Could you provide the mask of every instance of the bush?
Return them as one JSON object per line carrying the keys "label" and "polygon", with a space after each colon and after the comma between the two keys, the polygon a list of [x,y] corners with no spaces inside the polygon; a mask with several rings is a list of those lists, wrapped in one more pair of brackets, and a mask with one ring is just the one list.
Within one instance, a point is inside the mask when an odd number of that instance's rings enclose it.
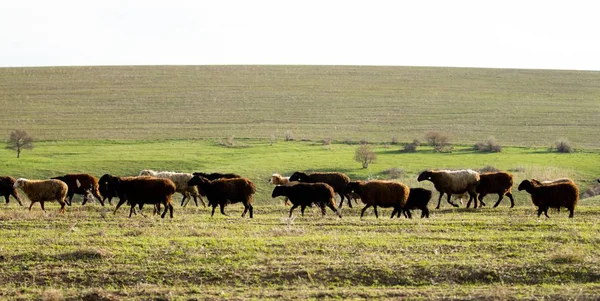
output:
{"label": "bush", "polygon": [[554,150],[560,153],[572,153],[574,150],[571,146],[569,141],[566,139],[560,139],[555,142],[555,146]]}
{"label": "bush", "polygon": [[332,139],[330,138],[326,138],[322,140],[322,145],[325,146],[330,145],[332,143]]}
{"label": "bush", "polygon": [[356,149],[355,153],[354,160],[362,164],[362,168],[367,168],[369,164],[375,161],[377,156],[376,155],[376,154],[371,148],[368,144],[362,144]]}
{"label": "bush", "polygon": [[402,177],[404,173],[404,170],[400,168],[396,167],[395,167],[383,171],[382,173],[383,175],[387,175],[388,179],[397,179]]}
{"label": "bush", "polygon": [[426,141],[433,147],[436,152],[451,152],[453,149],[452,145],[449,142],[449,138],[448,136],[436,131],[430,131],[426,132],[425,137]]}
{"label": "bush", "polygon": [[404,147],[404,151],[407,152],[416,152],[416,151],[419,145],[420,147],[420,142],[418,139],[414,139],[412,143],[406,144]]}
{"label": "bush", "polygon": [[398,140],[397,137],[393,136],[395,137],[392,137],[391,141],[391,145],[396,145],[398,144]]}
{"label": "bush", "polygon": [[293,135],[291,130],[286,130],[284,133],[284,141],[292,141],[294,140]]}
{"label": "bush", "polygon": [[499,172],[500,170],[493,166],[489,165],[484,167],[479,170],[480,173],[491,172]]}
{"label": "bush", "polygon": [[502,146],[500,146],[496,140],[496,138],[492,136],[489,136],[486,141],[479,142],[474,145],[474,149],[477,151],[486,152],[501,152],[502,150]]}

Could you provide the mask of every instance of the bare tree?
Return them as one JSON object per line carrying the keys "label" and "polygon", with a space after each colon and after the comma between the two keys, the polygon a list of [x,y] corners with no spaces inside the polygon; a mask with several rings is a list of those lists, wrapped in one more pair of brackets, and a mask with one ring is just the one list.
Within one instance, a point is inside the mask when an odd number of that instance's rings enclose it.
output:
{"label": "bare tree", "polygon": [[376,155],[376,154],[371,148],[368,144],[362,144],[356,149],[355,153],[354,160],[360,163],[361,163],[363,168],[367,168],[369,164],[375,161],[377,156]]}
{"label": "bare tree", "polygon": [[452,147],[447,136],[439,132],[433,131],[428,131],[425,135],[426,140],[433,147],[436,152],[451,151]]}
{"label": "bare tree", "polygon": [[16,130],[11,132],[8,140],[6,148],[17,152],[17,158],[20,158],[20,154],[23,149],[33,149],[33,139],[26,131],[22,130]]}

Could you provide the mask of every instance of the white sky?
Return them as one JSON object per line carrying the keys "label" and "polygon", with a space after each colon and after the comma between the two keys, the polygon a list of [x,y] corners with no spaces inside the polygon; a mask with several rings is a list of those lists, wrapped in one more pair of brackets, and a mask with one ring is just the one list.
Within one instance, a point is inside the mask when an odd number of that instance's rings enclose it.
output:
{"label": "white sky", "polygon": [[4,0],[0,6],[0,66],[149,65],[274,64],[309,65],[385,65],[408,66],[452,66],[510,68],[600,70],[600,1],[558,1],[443,1],[325,1],[298,1],[234,0],[194,1],[172,0],[168,1],[108,0],[101,1],[25,0]]}

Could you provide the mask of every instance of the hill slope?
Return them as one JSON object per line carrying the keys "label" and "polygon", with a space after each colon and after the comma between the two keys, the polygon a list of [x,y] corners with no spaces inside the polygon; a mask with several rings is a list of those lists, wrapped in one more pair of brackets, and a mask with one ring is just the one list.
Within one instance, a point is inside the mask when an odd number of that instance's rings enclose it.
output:
{"label": "hill slope", "polygon": [[134,139],[228,137],[280,137],[289,129],[296,138],[320,139],[324,138],[380,141],[421,139],[427,130],[438,130],[449,134],[454,142],[473,143],[494,135],[502,145],[546,146],[559,138],[567,138],[578,147],[600,147],[600,100],[600,72],[441,68],[332,66],[150,66],[146,67],[88,67],[0,68],[0,104],[4,110],[0,122],[0,133],[22,127],[41,140],[90,139]]}

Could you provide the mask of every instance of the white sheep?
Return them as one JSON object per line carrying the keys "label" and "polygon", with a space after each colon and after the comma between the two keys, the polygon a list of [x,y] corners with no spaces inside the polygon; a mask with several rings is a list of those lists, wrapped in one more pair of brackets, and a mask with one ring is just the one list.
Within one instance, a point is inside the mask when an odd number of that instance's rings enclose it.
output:
{"label": "white sheep", "polygon": [[41,204],[41,208],[45,211],[44,202],[58,201],[61,206],[60,212],[64,213],[66,204],[65,200],[68,190],[68,186],[62,181],[53,179],[47,180],[31,180],[20,178],[15,181],[14,188],[20,188],[31,201],[29,208],[30,211],[34,203],[38,202]]}
{"label": "white sheep", "polygon": [[439,209],[442,197],[445,192],[447,195],[447,202],[456,208],[459,206],[450,201],[452,194],[462,194],[466,192],[469,194],[469,203],[474,200],[475,204],[475,208],[477,208],[477,196],[476,189],[480,178],[478,173],[472,170],[457,170],[453,171],[447,170],[439,170],[437,171],[429,170],[421,173],[418,178],[419,182],[426,180],[431,181],[434,185],[434,186],[440,193],[436,209]]}
{"label": "white sheep", "polygon": [[197,186],[192,186],[188,185],[188,181],[192,179],[193,175],[189,173],[183,173],[164,171],[159,172],[152,170],[145,169],[141,171],[139,175],[142,176],[153,176],[153,177],[170,179],[176,186],[176,191],[184,196],[181,202],[181,206],[186,205],[185,200],[188,199],[193,198],[197,207],[198,205],[197,198],[199,198],[205,208],[206,204],[203,199],[199,191]]}

